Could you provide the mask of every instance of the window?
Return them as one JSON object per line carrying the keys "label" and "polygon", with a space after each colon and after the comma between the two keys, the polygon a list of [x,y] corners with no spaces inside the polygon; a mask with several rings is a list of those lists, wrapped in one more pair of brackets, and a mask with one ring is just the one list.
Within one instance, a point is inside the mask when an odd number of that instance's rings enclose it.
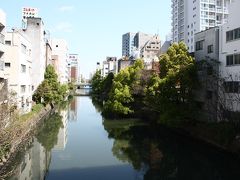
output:
{"label": "window", "polygon": [[7,68],[11,67],[11,63],[5,63],[5,68]]}
{"label": "window", "polygon": [[5,44],[6,45],[11,45],[11,41],[7,41],[6,39]]}
{"label": "window", "polygon": [[26,54],[27,50],[26,46],[23,44],[21,44],[21,52],[25,54]]}
{"label": "window", "polygon": [[240,37],[240,28],[236,29],[234,31],[234,39],[239,39]]}
{"label": "window", "polygon": [[196,51],[204,49],[203,48],[203,40],[199,41],[197,41],[196,44]]}
{"label": "window", "polygon": [[21,93],[25,93],[26,91],[26,86],[25,85],[21,85]]}
{"label": "window", "polygon": [[234,54],[226,56],[226,64],[227,66],[234,65],[240,65],[240,54]]}
{"label": "window", "polygon": [[233,40],[233,31],[228,31],[226,34],[226,40],[227,42]]}
{"label": "window", "polygon": [[225,92],[228,93],[239,93],[240,91],[240,85],[239,87],[240,83],[240,82],[234,81],[230,81],[232,82],[225,82],[224,84]]}
{"label": "window", "polygon": [[22,73],[26,73],[26,65],[21,64],[21,71]]}
{"label": "window", "polygon": [[235,54],[234,57],[234,64],[240,65],[240,54]]}
{"label": "window", "polygon": [[229,31],[226,32],[226,40],[227,42],[230,41],[238,39],[240,39],[240,28],[239,28]]}
{"label": "window", "polygon": [[209,45],[208,48],[208,53],[213,53],[213,45]]}
{"label": "window", "polygon": [[228,55],[226,58],[226,62],[227,60],[226,64],[227,66],[232,65],[233,65],[233,55]]}

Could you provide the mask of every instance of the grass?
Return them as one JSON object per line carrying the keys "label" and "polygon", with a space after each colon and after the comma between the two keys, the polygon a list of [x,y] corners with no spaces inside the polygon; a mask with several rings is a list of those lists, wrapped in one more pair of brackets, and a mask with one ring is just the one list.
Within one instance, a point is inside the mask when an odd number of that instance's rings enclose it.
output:
{"label": "grass", "polygon": [[37,104],[32,107],[32,111],[26,114],[20,116],[20,120],[22,121],[26,121],[31,119],[32,118],[41,111],[44,107],[44,105],[42,104]]}

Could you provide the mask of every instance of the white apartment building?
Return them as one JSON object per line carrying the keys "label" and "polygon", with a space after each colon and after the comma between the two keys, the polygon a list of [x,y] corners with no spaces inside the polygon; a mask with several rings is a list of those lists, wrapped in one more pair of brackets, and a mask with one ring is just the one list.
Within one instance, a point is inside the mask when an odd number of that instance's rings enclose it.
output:
{"label": "white apartment building", "polygon": [[70,78],[69,70],[68,53],[68,49],[67,42],[63,39],[53,39],[52,42],[52,58],[54,62],[53,63],[56,71],[58,75],[58,79],[61,84],[67,84]]}
{"label": "white apartment building", "polygon": [[8,32],[6,35],[5,42],[6,46],[5,61],[5,75],[8,79],[8,83],[9,91],[15,92],[18,104],[18,108],[22,114],[26,113],[31,111],[32,105],[32,96],[33,92],[32,85],[32,73],[33,75],[32,66],[32,49],[30,41],[25,37],[21,30],[15,30],[12,32]]}
{"label": "white apartment building", "polygon": [[[4,12],[0,9],[0,94],[1,92],[0,100],[0,104],[2,104],[2,102],[6,100],[7,96],[7,83],[6,79],[4,75],[4,68],[5,44],[6,21],[6,16]],[[1,116],[0,118],[1,120]]]}
{"label": "white apartment building", "polygon": [[240,111],[240,22],[238,18],[239,18],[240,12],[239,10],[240,6],[240,1],[238,0],[233,0],[232,4],[230,5],[229,10],[230,14],[229,15],[228,22],[220,27],[220,46],[219,50],[220,65],[220,74],[221,76],[224,80],[224,92],[222,95],[225,97],[226,101],[226,106],[229,111]]}
{"label": "white apartment building", "polygon": [[105,77],[110,73],[116,74],[118,72],[117,67],[118,69],[117,64],[117,57],[107,57],[105,62],[104,60],[103,63],[103,68],[101,72],[101,74],[104,78]]}
{"label": "white apartment building", "polygon": [[145,65],[145,69],[152,69],[152,63],[158,61],[158,56],[160,53],[161,43],[159,35],[154,35],[151,39],[147,41],[140,51],[140,56],[144,61]]}
{"label": "white apartment building", "polygon": [[137,33],[128,32],[130,33],[127,33],[123,35],[122,36],[122,56],[126,57],[130,57],[132,54],[134,50],[134,38],[136,34]]}
{"label": "white apartment building", "polygon": [[45,37],[46,33],[44,29],[44,24],[41,18],[37,18],[33,17],[32,18],[28,17],[27,20],[27,24],[23,31],[26,36],[29,40],[32,45],[32,53],[31,51],[33,63],[32,64],[32,72],[34,72],[32,75],[32,80],[33,90],[34,92],[44,79],[44,75],[46,68],[46,44]]}
{"label": "white apartment building", "polygon": [[194,35],[199,32],[225,23],[229,13],[228,8],[232,0],[172,0],[172,42],[178,42],[183,41],[187,44],[190,53],[195,51],[194,40]]}

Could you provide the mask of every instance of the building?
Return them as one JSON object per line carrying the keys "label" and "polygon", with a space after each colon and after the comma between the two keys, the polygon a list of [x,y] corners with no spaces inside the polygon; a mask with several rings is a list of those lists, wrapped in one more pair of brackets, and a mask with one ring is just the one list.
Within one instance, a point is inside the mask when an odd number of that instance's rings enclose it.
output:
{"label": "building", "polygon": [[200,120],[216,121],[218,118],[219,111],[218,113],[219,87],[219,63],[220,65],[219,58],[219,27],[215,27],[195,34],[194,40],[196,49],[195,53],[195,58],[197,62],[198,70],[198,78],[200,83],[199,87],[195,93],[196,95],[196,101],[199,102],[203,115]]}
{"label": "building", "polygon": [[103,65],[102,72],[101,73],[103,77],[105,77],[110,73],[116,74],[118,72],[117,57],[108,57],[107,56],[106,61],[103,61]]}
{"label": "building", "polygon": [[80,83],[80,78],[79,71],[80,73],[79,62],[79,58],[78,54],[69,54],[69,58],[70,74],[70,78],[72,82],[75,82]]}
{"label": "building", "polygon": [[23,30],[24,35],[28,38],[32,46],[32,53],[31,51],[32,57],[32,72],[34,72],[32,75],[32,80],[33,90],[34,92],[44,79],[44,75],[46,68],[47,63],[46,62],[46,41],[45,37],[46,33],[44,28],[44,24],[41,18],[33,17],[30,17],[26,18],[26,26],[24,26],[22,32]]}
{"label": "building", "polygon": [[5,48],[5,42],[6,24],[6,16],[4,12],[0,9],[0,90],[1,94],[0,101],[0,105],[7,97],[7,82],[4,73],[4,68],[5,62],[4,64]]}
{"label": "building", "polygon": [[149,69],[148,70],[152,69],[152,62],[154,62],[158,61],[158,56],[160,52],[161,44],[160,38],[159,35],[154,35],[146,42],[145,43],[142,47],[140,51],[140,56],[144,61],[145,65],[145,69]]}
{"label": "building", "polygon": [[228,22],[220,27],[220,52],[219,56],[220,62],[220,75],[223,79],[223,88],[221,94],[224,99],[224,103],[221,103],[222,108],[226,109],[229,111],[240,111],[240,55],[240,27],[239,14],[240,0],[234,0],[230,6],[229,9],[230,14],[229,15]]}
{"label": "building", "polygon": [[134,64],[135,60],[121,59],[119,59],[117,65],[118,63],[118,72],[122,71],[121,70],[126,68]]}
{"label": "building", "polygon": [[67,42],[63,39],[53,39],[52,42],[52,58],[55,69],[58,75],[58,79],[61,84],[65,84],[69,82],[70,72],[69,74],[68,50]]}
{"label": "building", "polygon": [[128,32],[130,33],[127,33],[123,35],[122,36],[122,56],[126,57],[130,57],[132,55],[134,48],[134,38],[136,34],[137,33]]}
{"label": "building", "polygon": [[229,13],[228,8],[231,0],[192,0],[194,1],[186,0],[172,0],[172,38],[173,42],[178,42],[183,41],[187,44],[190,53],[195,51],[194,42],[194,35],[199,32],[225,23]]}
{"label": "building", "polygon": [[21,113],[25,113],[30,112],[30,111],[32,107],[32,96],[33,92],[32,85],[32,79],[34,72],[33,74],[32,67],[33,66],[32,59],[32,47],[30,41],[25,36],[22,32],[21,30],[16,30],[16,29],[12,31],[14,32],[9,32],[6,34],[5,41],[6,46],[5,59],[5,75],[8,79],[8,83],[9,91],[15,92],[18,104],[18,109],[19,109]]}

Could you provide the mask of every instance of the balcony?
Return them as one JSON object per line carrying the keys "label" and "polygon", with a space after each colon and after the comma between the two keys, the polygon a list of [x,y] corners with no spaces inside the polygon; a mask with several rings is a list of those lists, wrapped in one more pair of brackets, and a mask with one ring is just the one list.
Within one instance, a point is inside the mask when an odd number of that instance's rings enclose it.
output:
{"label": "balcony", "polygon": [[2,58],[0,58],[0,71],[3,71],[4,69],[5,64]]}
{"label": "balcony", "polygon": [[4,35],[0,33],[0,43],[3,44],[4,44],[5,40],[5,36]]}

